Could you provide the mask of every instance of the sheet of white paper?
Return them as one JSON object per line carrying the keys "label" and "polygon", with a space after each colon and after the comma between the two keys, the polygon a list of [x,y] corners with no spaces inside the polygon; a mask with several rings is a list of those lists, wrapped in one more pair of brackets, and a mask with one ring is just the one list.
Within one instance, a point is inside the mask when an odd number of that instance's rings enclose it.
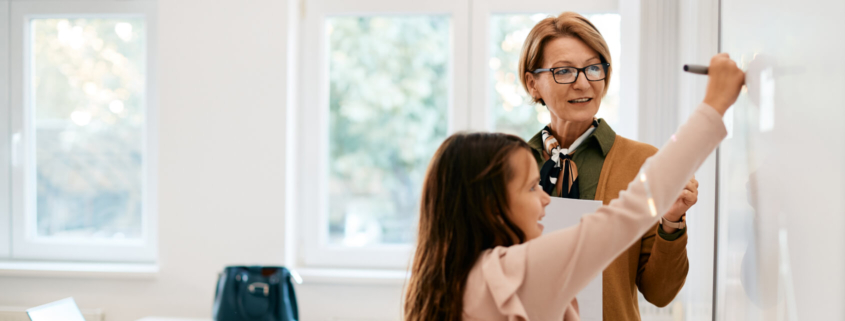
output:
{"label": "sheet of white paper", "polygon": [[[545,209],[545,216],[541,223],[544,225],[544,234],[567,228],[579,223],[582,216],[588,214],[594,213],[602,205],[602,201],[581,200],[552,197],[551,202]],[[582,321],[602,321],[602,278],[600,272],[597,277],[585,288],[577,295],[579,306],[580,317]]]}

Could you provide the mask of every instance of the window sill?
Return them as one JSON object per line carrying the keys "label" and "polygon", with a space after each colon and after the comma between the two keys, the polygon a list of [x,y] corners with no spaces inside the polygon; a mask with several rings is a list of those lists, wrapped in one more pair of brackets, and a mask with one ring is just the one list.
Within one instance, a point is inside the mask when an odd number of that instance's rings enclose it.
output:
{"label": "window sill", "polygon": [[70,262],[37,262],[15,261],[0,261],[0,276],[33,277],[58,277],[81,278],[105,278],[128,279],[154,279],[159,272],[159,268],[157,264],[124,263],[92,263]]}
{"label": "window sill", "polygon": [[295,268],[294,271],[300,275],[303,285],[318,284],[366,285],[397,285],[401,286],[406,283],[410,275],[409,271],[401,270],[358,269],[339,269],[317,268]]}

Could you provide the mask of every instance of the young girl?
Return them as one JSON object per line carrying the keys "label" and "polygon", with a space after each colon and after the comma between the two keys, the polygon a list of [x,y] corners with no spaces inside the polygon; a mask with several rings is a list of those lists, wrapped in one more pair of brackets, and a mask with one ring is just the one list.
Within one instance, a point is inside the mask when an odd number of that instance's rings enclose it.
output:
{"label": "young girl", "polygon": [[744,74],[726,54],[718,54],[711,60],[707,93],[703,102],[665,146],[644,165],[639,175],[618,198],[591,215],[585,216],[577,226],[541,236],[543,227],[540,223],[550,199],[539,185],[539,170],[527,144],[516,136],[492,133],[456,134],[448,138],[435,153],[425,178],[422,195],[418,242],[405,299],[405,319],[409,321],[426,320],[578,320],[578,306],[574,298],[589,282],[658,220],[658,213],[663,213],[670,207],[695,171],[727,134],[721,116],[735,101],[744,82]]}

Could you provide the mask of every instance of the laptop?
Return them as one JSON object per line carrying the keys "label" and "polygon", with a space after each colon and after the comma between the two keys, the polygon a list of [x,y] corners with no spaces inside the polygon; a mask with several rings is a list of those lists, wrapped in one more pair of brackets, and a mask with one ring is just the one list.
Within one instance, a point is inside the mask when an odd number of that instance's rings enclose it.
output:
{"label": "laptop", "polygon": [[29,309],[26,311],[31,321],[85,321],[84,317],[75,302],[73,298],[68,298]]}

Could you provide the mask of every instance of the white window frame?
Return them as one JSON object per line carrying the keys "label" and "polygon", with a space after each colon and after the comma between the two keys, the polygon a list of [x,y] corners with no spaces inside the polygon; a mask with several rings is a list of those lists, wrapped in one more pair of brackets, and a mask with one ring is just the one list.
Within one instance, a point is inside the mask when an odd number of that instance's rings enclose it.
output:
{"label": "white window frame", "polygon": [[11,167],[11,138],[8,120],[10,116],[9,105],[9,30],[9,12],[10,2],[5,0],[0,0],[0,121],[0,141],[0,259],[5,259],[9,257],[11,252],[11,248],[10,236],[11,228],[10,224],[11,218],[10,212],[11,196],[10,165]]}
{"label": "white window frame", "polygon": [[299,106],[313,106],[308,108],[297,108],[296,153],[298,167],[293,174],[297,175],[295,186],[288,195],[296,200],[296,210],[300,215],[301,232],[297,238],[301,242],[303,250],[296,260],[308,267],[383,268],[401,268],[407,266],[413,249],[411,245],[379,245],[368,247],[348,247],[326,244],[327,235],[328,179],[328,148],[329,138],[327,130],[314,130],[328,128],[329,111],[327,42],[325,38],[325,18],[333,16],[358,15],[373,15],[442,14],[451,16],[451,33],[450,88],[448,113],[449,117],[448,133],[467,128],[467,108],[459,108],[468,104],[468,29],[469,5],[467,0],[396,1],[388,0],[316,0],[306,2],[304,10],[301,64]]}
{"label": "white window frame", "polygon": [[[13,158],[11,184],[11,225],[11,260],[86,261],[155,263],[157,256],[157,198],[156,193],[157,153],[157,96],[155,81],[157,23],[155,1],[11,1],[9,16],[11,22],[9,31],[11,62],[10,94],[11,100],[10,106],[11,126],[10,131],[13,141],[12,152]],[[70,240],[39,239],[35,237],[35,226],[27,221],[34,218],[35,181],[34,146],[32,139],[34,131],[31,120],[30,87],[25,85],[29,83],[30,53],[30,44],[24,40],[30,38],[30,18],[71,18],[75,17],[101,17],[105,18],[140,17],[145,19],[147,36],[146,59],[146,109],[143,148],[143,199],[142,224],[143,234],[141,240],[124,241]]]}
{"label": "white window frame", "polygon": [[[376,246],[359,248],[327,245],[326,215],[329,200],[326,192],[328,160],[327,150],[328,138],[328,79],[324,22],[327,16],[350,15],[415,14],[450,14],[452,18],[451,92],[450,97],[448,134],[463,130],[477,130],[488,131],[493,128],[492,111],[489,106],[489,48],[490,15],[501,13],[525,13],[573,11],[584,13],[614,13],[627,14],[617,0],[578,1],[574,0],[445,0],[426,1],[397,0],[306,0],[291,19],[302,18],[298,55],[298,83],[288,88],[299,97],[288,113],[294,121],[287,124],[295,127],[287,141],[292,155],[288,161],[289,189],[286,195],[294,213],[288,216],[296,225],[295,235],[287,239],[297,245],[287,247],[288,251],[295,249],[295,253],[288,253],[289,265],[306,268],[406,269],[411,260],[412,245]],[[620,119],[626,119],[625,125],[615,129],[618,133],[633,139],[637,138],[637,103],[635,90],[620,91]],[[639,46],[623,39],[632,37],[640,28],[625,28],[639,23],[639,18],[622,17],[622,35],[624,52],[639,50]],[[625,59],[622,81],[627,84],[636,82],[638,71],[637,59]]]}

